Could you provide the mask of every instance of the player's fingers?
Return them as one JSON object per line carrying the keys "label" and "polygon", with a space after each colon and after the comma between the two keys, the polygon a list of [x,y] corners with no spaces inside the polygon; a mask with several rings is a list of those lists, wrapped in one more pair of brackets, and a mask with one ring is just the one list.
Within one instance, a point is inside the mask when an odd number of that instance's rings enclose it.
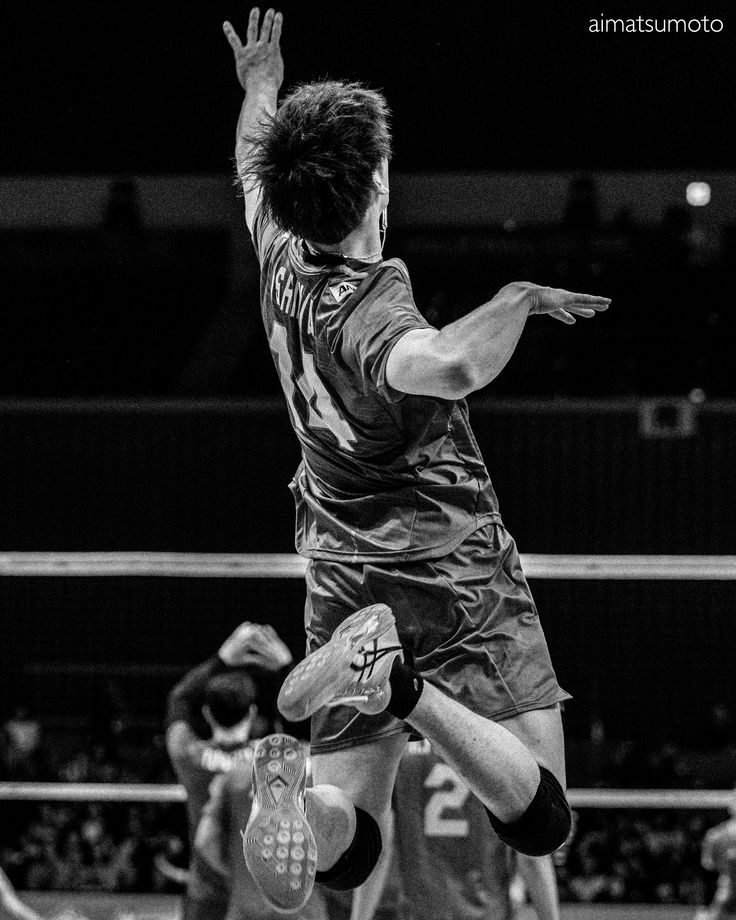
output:
{"label": "player's fingers", "polygon": [[558,320],[566,324],[574,324],[576,321],[574,317],[567,310],[563,309],[559,309],[549,314],[549,315]]}
{"label": "player's fingers", "polygon": [[225,21],[223,24],[223,31],[234,52],[238,52],[242,48],[242,44],[237,34],[229,21]]}
{"label": "player's fingers", "polygon": [[265,13],[261,27],[259,39],[260,42],[269,41],[275,14],[274,8],[269,8]]}
{"label": "player's fingers", "polygon": [[587,307],[583,307],[575,305],[567,305],[566,310],[571,313],[581,317],[590,318],[596,315],[597,310]]}
{"label": "player's fingers", "polygon": [[248,22],[246,35],[248,44],[255,43],[258,38],[258,27],[260,16],[260,7],[253,7],[250,12]]}
{"label": "player's fingers", "polygon": [[275,15],[271,32],[270,40],[272,44],[279,45],[283,22],[283,14],[278,11]]}
{"label": "player's fingers", "polygon": [[611,304],[611,299],[595,295],[567,292],[570,301],[578,305],[582,305],[596,309],[605,309]]}

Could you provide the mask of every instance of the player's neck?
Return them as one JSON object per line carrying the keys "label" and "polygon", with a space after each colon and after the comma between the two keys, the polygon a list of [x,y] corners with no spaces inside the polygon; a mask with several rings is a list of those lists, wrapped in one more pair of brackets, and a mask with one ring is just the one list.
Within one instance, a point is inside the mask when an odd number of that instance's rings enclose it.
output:
{"label": "player's neck", "polygon": [[372,223],[365,222],[341,241],[333,246],[320,245],[315,248],[321,251],[339,255],[345,258],[355,259],[368,262],[376,262],[382,260],[382,245],[378,226]]}

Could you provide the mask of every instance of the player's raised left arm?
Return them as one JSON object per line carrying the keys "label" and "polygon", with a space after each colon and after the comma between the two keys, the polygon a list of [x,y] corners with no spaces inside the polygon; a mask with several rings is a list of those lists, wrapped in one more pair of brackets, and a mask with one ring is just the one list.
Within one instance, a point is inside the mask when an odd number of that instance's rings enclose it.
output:
{"label": "player's raised left arm", "polygon": [[260,189],[247,174],[248,160],[252,145],[249,138],[262,122],[264,116],[273,115],[276,110],[278,92],[283,81],[284,67],[280,44],[283,16],[272,8],[268,9],[259,28],[260,10],[255,6],[250,12],[244,45],[232,25],[227,21],[223,23],[223,30],[233,52],[237,78],[245,94],[237,125],[235,154],[238,173],[243,183],[245,202],[245,215],[248,228],[252,231],[254,216],[260,200]]}

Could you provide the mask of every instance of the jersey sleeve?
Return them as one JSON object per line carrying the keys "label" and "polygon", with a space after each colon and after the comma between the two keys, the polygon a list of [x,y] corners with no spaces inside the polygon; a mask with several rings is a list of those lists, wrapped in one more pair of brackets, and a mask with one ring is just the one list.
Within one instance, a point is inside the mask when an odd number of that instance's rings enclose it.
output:
{"label": "jersey sleeve", "polygon": [[386,383],[386,365],[390,352],[398,340],[410,330],[431,328],[416,307],[408,280],[398,268],[391,266],[386,270],[378,272],[356,307],[349,315],[343,324],[339,340],[339,350],[341,359],[362,382],[364,392],[376,391],[390,402],[399,402],[406,394],[392,388]]}
{"label": "jersey sleeve", "polygon": [[252,239],[256,254],[259,264],[263,265],[274,242],[280,231],[274,221],[268,219],[262,206],[259,203],[254,217],[252,229]]}

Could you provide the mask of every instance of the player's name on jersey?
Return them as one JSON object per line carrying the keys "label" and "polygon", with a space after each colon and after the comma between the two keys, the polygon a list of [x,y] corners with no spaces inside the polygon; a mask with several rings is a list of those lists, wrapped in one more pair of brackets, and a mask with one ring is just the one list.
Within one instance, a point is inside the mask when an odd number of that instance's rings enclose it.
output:
{"label": "player's name on jersey", "polygon": [[202,749],[200,762],[203,769],[215,773],[222,773],[227,772],[237,766],[251,766],[253,758],[253,753],[250,747],[239,748],[232,750],[226,750],[211,746],[207,746]]}
{"label": "player's name on jersey", "polygon": [[308,333],[313,334],[313,309],[314,300],[311,295],[307,294],[305,285],[296,279],[293,272],[287,270],[283,265],[274,272],[271,284],[271,300],[281,312],[290,317],[296,317],[301,321],[304,311],[308,310]]}

